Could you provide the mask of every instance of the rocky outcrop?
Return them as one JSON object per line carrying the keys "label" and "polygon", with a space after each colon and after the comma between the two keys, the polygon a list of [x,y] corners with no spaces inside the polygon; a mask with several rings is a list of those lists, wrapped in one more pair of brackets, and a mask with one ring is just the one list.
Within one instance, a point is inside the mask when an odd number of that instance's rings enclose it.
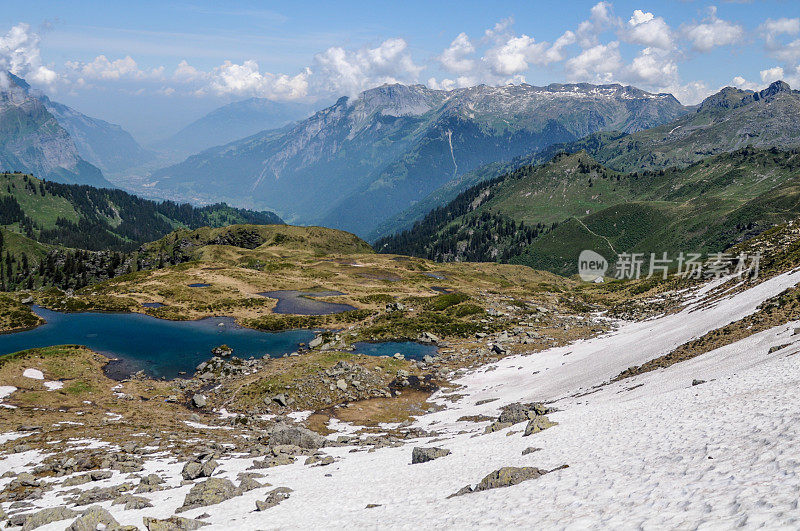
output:
{"label": "rocky outcrop", "polygon": [[412,451],[412,464],[424,463],[430,461],[449,455],[452,452],[448,449],[436,447],[430,447],[426,448],[422,447],[415,447]]}
{"label": "rocky outcrop", "polygon": [[325,438],[312,431],[302,427],[279,423],[272,428],[269,433],[269,440],[271,445],[292,445],[306,449],[319,449],[325,445]]}
{"label": "rocky outcrop", "polygon": [[184,466],[181,473],[184,480],[194,480],[203,477],[210,477],[219,464],[213,458],[207,457],[187,462]]}
{"label": "rocky outcrop", "polygon": [[465,494],[493,489],[512,486],[531,479],[536,479],[548,473],[565,468],[569,465],[563,465],[553,470],[545,470],[533,467],[504,467],[492,472],[486,476],[474,487],[467,485],[449,497],[459,496]]}
{"label": "rocky outcrop", "polygon": [[173,516],[167,519],[158,519],[149,517],[145,517],[143,520],[144,525],[148,531],[193,531],[210,524],[198,520],[174,516]]}
{"label": "rocky outcrop", "polygon": [[76,517],[79,513],[62,506],[60,507],[46,508],[31,514],[18,515],[12,518],[9,522],[12,527],[22,525],[22,531],[28,531],[58,521],[70,519]]}
{"label": "rocky outcrop", "polygon": [[256,511],[264,511],[279,504],[279,503],[288,498],[293,489],[285,487],[279,487],[270,492],[265,500],[256,500]]}
{"label": "rocky outcrop", "polygon": [[199,507],[214,505],[235,497],[241,495],[242,491],[239,489],[229,480],[221,478],[210,478],[205,481],[197,484],[192,487],[185,497],[184,504],[178,508],[176,512],[182,512]]}
{"label": "rocky outcrop", "polygon": [[106,531],[131,531],[137,528],[129,526],[121,526],[113,516],[104,508],[97,506],[93,506],[84,511],[81,516],[72,523],[65,531],[96,531],[100,529]]}

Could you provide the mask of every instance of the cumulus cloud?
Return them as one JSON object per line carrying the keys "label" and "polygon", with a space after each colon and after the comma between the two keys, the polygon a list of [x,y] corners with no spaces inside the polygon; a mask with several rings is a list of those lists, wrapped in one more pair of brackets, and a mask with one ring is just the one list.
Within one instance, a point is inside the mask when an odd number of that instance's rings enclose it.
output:
{"label": "cumulus cloud", "polygon": [[119,59],[111,60],[104,55],[100,55],[90,62],[79,62],[67,61],[66,66],[72,73],[86,80],[111,80],[157,78],[163,77],[164,67],[159,67],[148,70],[140,69],[136,61],[129,55]]}
{"label": "cumulus cloud", "polygon": [[623,64],[618,42],[614,41],[607,44],[600,44],[584,50],[579,54],[566,61],[565,68],[568,79],[575,81],[606,83],[616,81],[617,73],[621,68]]}
{"label": "cumulus cloud", "polygon": [[209,75],[211,79],[209,86],[211,90],[220,95],[232,95],[265,97],[273,99],[287,100],[298,99],[306,96],[308,92],[308,79],[311,73],[309,68],[294,76],[283,74],[261,73],[257,61],[246,61],[241,64],[235,64],[226,60],[222,65],[214,69]]}
{"label": "cumulus cloud", "polygon": [[678,67],[676,62],[669,54],[665,54],[656,49],[650,48],[645,48],[633,60],[627,69],[630,78],[636,80],[644,82],[650,85],[662,85],[677,81],[678,75]]}
{"label": "cumulus cloud", "polygon": [[600,35],[605,31],[613,27],[620,27],[621,21],[613,13],[613,9],[611,3],[605,1],[601,1],[594,5],[590,10],[590,15],[589,19],[580,23],[575,33],[577,41],[582,48],[590,48],[596,46],[599,42]]}
{"label": "cumulus cloud", "polygon": [[466,33],[461,32],[452,42],[449,47],[445,49],[439,57],[439,60],[445,70],[454,73],[458,73],[469,72],[475,68],[475,61],[468,57],[475,53],[475,48]]}
{"label": "cumulus cloud", "polygon": [[716,9],[711,7],[709,16],[701,22],[688,25],[685,29],[686,36],[695,50],[702,52],[708,52],[716,47],[731,45],[740,41],[744,35],[744,30],[742,26],[716,17]]}
{"label": "cumulus cloud", "polygon": [[46,65],[42,64],[39,47],[40,41],[39,35],[33,32],[28,24],[21,23],[12,27],[0,40],[0,69],[11,72],[15,75],[25,78],[32,82],[43,85],[53,85],[58,79],[58,74]]}
{"label": "cumulus cloud", "polygon": [[778,66],[760,71],[760,75],[762,82],[766,83],[770,83],[775,81],[785,79],[785,73],[783,68]]}
{"label": "cumulus cloud", "polygon": [[367,88],[385,83],[406,82],[416,82],[423,67],[415,64],[412,59],[405,39],[393,38],[386,40],[374,48],[365,47],[355,51],[347,50],[341,47],[332,47],[314,57],[314,82],[317,87],[326,92],[354,95]]}
{"label": "cumulus cloud", "polygon": [[641,45],[652,48],[657,48],[668,50],[674,48],[673,36],[671,28],[662,17],[657,17],[652,13],[636,9],[633,14],[621,32],[622,37],[628,42]]}
{"label": "cumulus cloud", "polygon": [[800,39],[788,40],[784,36],[794,36],[800,33],[800,18],[781,18],[775,20],[769,19],[762,24],[759,29],[764,39],[766,49],[771,56],[790,65],[794,65],[800,62]]}

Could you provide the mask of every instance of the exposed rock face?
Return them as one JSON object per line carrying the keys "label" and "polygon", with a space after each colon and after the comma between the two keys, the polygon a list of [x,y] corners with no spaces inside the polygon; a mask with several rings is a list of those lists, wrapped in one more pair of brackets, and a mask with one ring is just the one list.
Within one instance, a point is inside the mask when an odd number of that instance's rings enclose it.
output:
{"label": "exposed rock face", "polygon": [[[179,164],[157,171],[153,177],[161,191],[176,190],[182,193],[199,186],[217,198],[242,200],[242,194],[255,203],[266,201],[284,213],[298,215],[300,223],[315,222],[364,235],[385,218],[399,212],[460,175],[486,163],[505,160],[561,142],[568,142],[599,130],[635,131],[668,122],[688,111],[672,95],[654,94],[618,85],[569,85],[488,87],[484,85],[450,91],[435,90],[419,85],[392,84],[370,89],[353,98],[345,98],[280,132],[269,131],[206,151]],[[230,177],[220,183],[217,170],[224,166]]]}
{"label": "exposed rock face", "polygon": [[104,508],[98,506],[94,506],[89,508],[77,519],[68,527],[66,531],[96,531],[99,529],[106,531],[121,531],[124,529],[130,530],[130,527],[122,527],[110,513]]}
{"label": "exposed rock face", "polygon": [[[515,485],[527,480],[539,478],[543,475],[553,471],[551,470],[545,470],[533,467],[504,467],[489,474],[480,481],[474,488],[468,485],[464,487],[449,497],[459,496],[465,494]],[[555,469],[556,470],[566,468],[568,465],[564,465]]]}
{"label": "exposed rock face", "polygon": [[205,407],[207,404],[207,400],[205,396],[201,394],[195,394],[192,398],[192,403],[194,407],[201,408]]}
{"label": "exposed rock face", "polygon": [[186,496],[184,503],[176,512],[182,512],[199,507],[214,505],[243,494],[230,480],[220,478],[210,478],[205,481],[194,485]]}
{"label": "exposed rock face", "polygon": [[[22,531],[28,531],[58,521],[70,519],[76,517],[79,513],[62,506],[63,507],[47,508],[29,515],[22,515]],[[16,523],[15,520],[10,523]]]}
{"label": "exposed rock face", "polygon": [[198,520],[185,518],[176,516],[173,516],[167,519],[158,519],[149,517],[145,517],[143,520],[144,525],[148,531],[192,531],[208,525],[210,524]]}
{"label": "exposed rock face", "polygon": [[448,449],[436,447],[430,447],[426,448],[420,447],[415,447],[412,452],[412,464],[424,463],[436,459],[449,455],[452,452]]}
{"label": "exposed rock face", "polygon": [[264,511],[279,504],[279,503],[288,498],[292,489],[285,487],[279,487],[270,492],[265,500],[256,500],[256,511]]}
{"label": "exposed rock face", "polygon": [[209,458],[204,460],[200,460],[190,461],[185,464],[182,470],[182,477],[186,480],[192,480],[203,477],[210,477],[219,464],[213,459]]}
{"label": "exposed rock face", "polygon": [[61,182],[83,184],[104,187],[113,187],[110,182],[104,179],[99,169],[79,157],[75,144],[69,134],[49,111],[41,100],[29,93],[29,86],[25,81],[5,72],[2,76],[8,80],[7,86],[0,91],[0,163],[3,167],[32,173],[41,178]]}
{"label": "exposed rock face", "polygon": [[275,445],[293,445],[307,449],[318,449],[325,445],[325,438],[314,432],[305,428],[287,425],[282,423],[274,426],[270,432],[270,444]]}
{"label": "exposed rock face", "polygon": [[528,436],[539,432],[554,426],[558,423],[549,420],[545,415],[540,415],[529,421],[527,425],[523,436]]}

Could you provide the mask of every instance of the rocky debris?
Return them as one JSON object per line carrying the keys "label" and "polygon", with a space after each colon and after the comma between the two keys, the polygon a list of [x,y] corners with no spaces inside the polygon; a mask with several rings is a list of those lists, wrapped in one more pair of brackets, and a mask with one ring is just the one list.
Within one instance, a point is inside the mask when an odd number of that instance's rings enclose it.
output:
{"label": "rocky debris", "polygon": [[213,356],[218,356],[223,358],[230,357],[233,353],[233,349],[227,345],[220,345],[220,346],[213,348],[211,352]]}
{"label": "rocky debris", "polygon": [[440,343],[441,339],[437,336],[429,332],[423,332],[419,337],[419,342],[424,343],[431,344],[435,345]]}
{"label": "rocky debris", "polygon": [[285,394],[280,394],[273,397],[272,401],[278,404],[279,406],[284,407],[288,407],[289,403]]}
{"label": "rocky debris", "polygon": [[277,423],[269,432],[269,442],[273,445],[293,445],[301,448],[310,449],[318,449],[324,446],[326,441],[324,437],[308,429],[283,423]]}
{"label": "rocky debris", "polygon": [[62,485],[66,487],[71,486],[75,486],[85,484],[94,481],[99,481],[112,478],[113,472],[106,470],[96,470],[88,473],[75,476],[66,479]]}
{"label": "rocky debris", "polygon": [[265,486],[254,478],[252,474],[246,474],[244,475],[240,475],[240,480],[239,489],[243,492],[247,492],[255,489],[264,487]]}
{"label": "rocky debris", "polygon": [[129,495],[125,495],[119,497],[112,502],[112,505],[124,505],[124,509],[127,510],[141,509],[146,508],[153,507],[152,503],[146,498],[139,496]]}
{"label": "rocky debris", "polygon": [[58,507],[43,509],[34,513],[28,513],[15,515],[10,518],[8,524],[9,527],[15,527],[22,526],[22,531],[28,531],[51,523],[76,517],[79,513],[62,506]]}
{"label": "rocky debris", "polygon": [[692,384],[690,385],[695,386],[700,385],[707,382],[705,380],[697,379],[693,379]]}
{"label": "rocky debris", "polygon": [[554,426],[558,423],[549,420],[547,416],[543,415],[538,415],[528,422],[525,429],[523,436],[528,436],[539,432]]}
{"label": "rocky debris", "polygon": [[365,505],[365,509],[367,509],[376,508],[382,506],[382,504],[371,504],[373,503]]}
{"label": "rocky debris", "polygon": [[385,305],[385,311],[390,313],[393,312],[400,312],[405,311],[406,308],[404,304],[397,302],[392,302]]}
{"label": "rocky debris", "polygon": [[452,452],[448,449],[436,447],[415,447],[412,451],[412,464],[416,464],[423,463],[449,455]]}
{"label": "rocky debris", "polygon": [[195,394],[192,398],[192,405],[197,408],[202,408],[206,406],[207,404],[207,399],[205,395],[199,394]]}
{"label": "rocky debris", "polygon": [[266,500],[256,500],[256,511],[264,511],[279,504],[279,503],[288,498],[293,489],[286,487],[279,487],[269,492]]}
{"label": "rocky debris", "polygon": [[306,465],[326,466],[334,463],[335,462],[334,458],[331,456],[311,455],[313,456],[308,457],[304,463]]}
{"label": "rocky debris", "polygon": [[174,516],[167,519],[158,519],[149,517],[145,517],[143,520],[144,525],[148,531],[193,531],[210,524],[198,520]]}
{"label": "rocky debris", "polygon": [[294,463],[295,461],[295,457],[290,455],[278,455],[274,457],[269,457],[262,460],[254,460],[252,465],[249,469],[272,468],[270,467],[282,466]]}
{"label": "rocky debris", "polygon": [[516,485],[524,481],[538,478],[550,472],[565,468],[569,465],[563,465],[553,470],[545,470],[533,467],[504,467],[492,472],[486,476],[474,487],[467,485],[449,497],[449,498],[465,494]]}
{"label": "rocky debris", "polygon": [[529,447],[522,451],[522,455],[527,455],[541,450],[541,448],[531,447]]}
{"label": "rocky debris", "polygon": [[221,478],[210,478],[202,482],[194,485],[186,496],[183,505],[176,510],[176,512],[182,512],[199,507],[214,505],[235,497],[241,495],[242,491],[235,486],[230,480]]}
{"label": "rocky debris", "polygon": [[[513,403],[503,407],[497,420],[485,429],[485,433],[490,433],[501,430],[518,423],[527,421],[531,421],[540,416],[543,416],[552,411],[541,403],[523,404],[519,403]],[[541,422],[542,425],[551,422],[545,418],[546,422]],[[549,427],[555,424],[550,424]]]}
{"label": "rocky debris", "polygon": [[140,479],[140,483],[134,492],[138,494],[163,490],[163,486],[164,480],[156,474],[150,474]]}
{"label": "rocky debris", "polygon": [[318,336],[308,342],[308,346],[311,350],[312,349],[316,348],[322,345],[324,340],[323,340],[322,336]]}
{"label": "rocky debris", "polygon": [[112,531],[135,530],[137,527],[121,526],[107,510],[98,506],[92,506],[85,510],[65,531],[95,531],[99,529],[106,531]]}
{"label": "rocky debris", "polygon": [[508,352],[506,348],[503,346],[497,343],[496,343],[491,346],[491,351],[496,354],[500,355],[504,355]]}
{"label": "rocky debris", "polygon": [[89,505],[115,499],[125,492],[132,490],[133,486],[125,482],[124,484],[107,487],[97,487],[83,491],[77,496],[69,500],[77,506]]}
{"label": "rocky debris", "polygon": [[194,460],[186,463],[183,468],[181,474],[184,480],[194,480],[203,477],[211,477],[218,465],[217,461],[208,456],[201,456]]}

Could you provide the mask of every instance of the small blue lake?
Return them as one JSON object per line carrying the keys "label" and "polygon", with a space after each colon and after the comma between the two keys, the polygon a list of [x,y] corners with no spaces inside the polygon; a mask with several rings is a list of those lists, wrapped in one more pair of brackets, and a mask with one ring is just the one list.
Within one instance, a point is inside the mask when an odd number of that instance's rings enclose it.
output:
{"label": "small blue lake", "polygon": [[234,355],[242,358],[271,356],[278,357],[297,350],[299,343],[309,341],[315,336],[311,330],[293,330],[274,333],[264,332],[237,326],[232,318],[210,318],[194,321],[171,321],[133,313],[60,313],[33,306],[34,312],[48,322],[32,330],[8,334],[0,334],[0,355],[33,348],[65,344],[84,345],[95,351],[121,360],[109,365],[109,374],[115,377],[124,377],[142,369],[152,377],[175,378],[183,371],[191,375],[197,365],[211,357],[211,349],[225,343],[234,349]]}

